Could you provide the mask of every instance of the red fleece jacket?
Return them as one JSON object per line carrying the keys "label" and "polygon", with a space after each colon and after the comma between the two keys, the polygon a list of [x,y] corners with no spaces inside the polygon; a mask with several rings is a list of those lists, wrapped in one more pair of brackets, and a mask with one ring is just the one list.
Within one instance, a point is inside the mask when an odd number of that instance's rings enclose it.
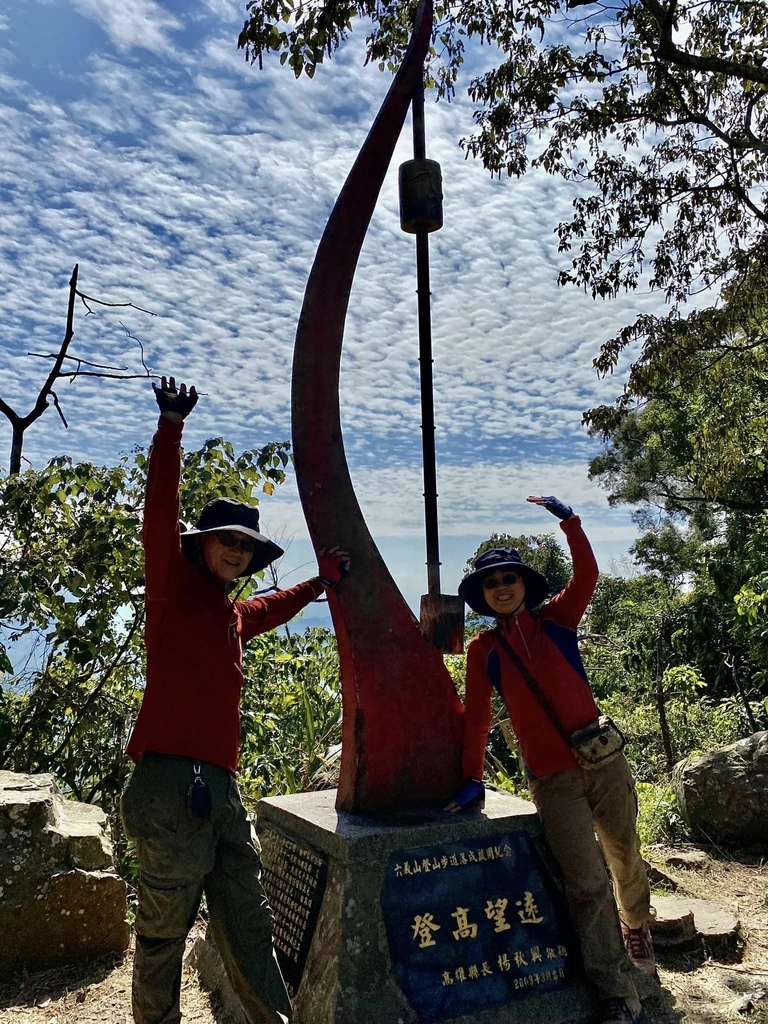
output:
{"label": "red fleece jacket", "polygon": [[[566,536],[573,562],[573,576],[566,586],[534,617],[526,609],[517,616],[503,617],[498,623],[507,641],[539,684],[565,730],[569,734],[593,722],[599,715],[577,648],[576,630],[594,591],[598,576],[598,569],[590,544],[576,515],[559,524]],[[568,746],[491,630],[477,635],[469,645],[467,659],[463,756],[463,777],[482,779],[485,751],[491,719],[492,676],[500,680],[502,693],[527,766],[536,778],[576,768],[576,762]]]}
{"label": "red fleece jacket", "polygon": [[150,457],[145,503],[143,537],[145,551],[147,682],[141,709],[127,747],[127,754],[136,762],[146,750],[188,756],[236,771],[240,736],[239,704],[243,682],[242,645],[254,637],[287,621],[319,595],[319,581],[307,581],[290,589],[247,601],[234,601],[227,596],[223,585],[204,566],[189,561],[181,550],[179,519],[180,509],[179,490],[182,426],[161,417]]}

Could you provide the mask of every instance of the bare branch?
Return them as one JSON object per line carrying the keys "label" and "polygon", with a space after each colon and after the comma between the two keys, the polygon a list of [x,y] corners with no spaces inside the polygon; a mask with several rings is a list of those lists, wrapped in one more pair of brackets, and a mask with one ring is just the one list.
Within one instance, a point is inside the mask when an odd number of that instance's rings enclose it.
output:
{"label": "bare branch", "polygon": [[[118,371],[127,371],[128,367],[119,367],[106,364],[99,364],[77,357],[69,356],[65,356],[65,359],[75,362],[80,366],[85,365],[98,369]],[[26,355],[43,359],[55,359],[58,357],[54,354],[44,354],[28,351]],[[62,373],[58,376],[65,377],[70,376],[69,373]]]}
{"label": "bare branch", "polygon": [[64,425],[65,429],[68,429],[68,424],[59,403],[58,397],[55,392],[51,389],[49,393],[53,399],[54,405]]}
{"label": "bare branch", "polygon": [[112,308],[131,308],[143,313],[147,313],[149,315],[156,316],[157,314],[151,311],[138,306],[131,302],[114,303],[96,299],[77,290],[78,295],[88,311],[88,315],[94,312],[87,303],[93,303]]}
{"label": "bare branch", "polygon": [[[159,375],[137,374],[115,374],[91,371],[76,371],[71,373],[58,375],[61,377],[66,377],[71,380],[80,377],[92,377],[104,379],[128,380],[137,379],[146,380],[149,376],[159,380]],[[199,396],[205,394],[202,392],[196,392]]]}
{"label": "bare branch", "polygon": [[148,377],[152,376],[149,369],[146,364],[144,356],[144,348],[143,344],[139,338],[131,333],[131,331],[121,322],[119,322],[121,327],[125,330],[128,338],[135,341],[138,345],[140,350],[140,357],[143,368],[146,372],[146,376]]}
{"label": "bare branch", "polygon": [[1,397],[0,400],[0,410],[9,420],[14,425],[19,421],[20,417]]}
{"label": "bare branch", "polygon": [[[78,296],[85,306],[88,315],[94,312],[89,303],[115,308],[131,308],[152,316],[157,314],[131,302],[116,303],[95,299],[77,289],[79,265],[75,265],[69,284],[69,296],[65,334],[58,353],[45,354],[34,352],[26,353],[33,357],[52,360],[53,364],[49,373],[38,394],[33,408],[24,416],[20,415],[6,402],[0,398],[0,413],[8,419],[11,425],[12,433],[9,470],[11,475],[19,473],[21,469],[23,440],[26,429],[42,415],[48,407],[50,397],[65,427],[69,427],[53,388],[57,379],[68,378],[72,381],[78,376],[95,377],[120,380],[145,379],[152,376],[146,363],[143,344],[121,323],[128,337],[138,343],[143,374],[127,374],[127,367],[118,367],[101,364],[69,355],[68,350],[74,334],[74,312],[75,300]],[[73,362],[76,368],[69,373],[63,369],[67,362]],[[84,371],[84,366],[91,367]]]}

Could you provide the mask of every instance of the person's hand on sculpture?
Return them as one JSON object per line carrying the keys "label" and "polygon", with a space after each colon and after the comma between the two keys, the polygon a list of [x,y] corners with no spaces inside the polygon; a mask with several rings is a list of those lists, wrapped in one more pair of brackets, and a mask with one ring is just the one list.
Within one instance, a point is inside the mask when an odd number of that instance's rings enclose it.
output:
{"label": "person's hand on sculpture", "polygon": [[318,578],[326,590],[333,588],[347,576],[350,566],[350,558],[348,553],[335,546],[330,548],[321,547],[318,551]]}
{"label": "person's hand on sculpture", "polygon": [[192,410],[198,401],[198,395],[193,384],[188,391],[186,385],[183,381],[177,388],[175,379],[172,375],[169,379],[162,375],[160,386],[153,382],[152,386],[157,404],[163,417],[173,422],[181,423]]}
{"label": "person's hand on sculpture", "polygon": [[485,807],[485,792],[484,785],[481,781],[474,779],[468,779],[464,784],[462,788],[457,795],[444,809],[456,813],[471,807],[481,809]]}
{"label": "person's hand on sculpture", "polygon": [[573,510],[570,506],[566,505],[553,495],[548,496],[528,496],[527,501],[544,507],[552,514],[561,520],[565,520],[569,518],[573,515]]}

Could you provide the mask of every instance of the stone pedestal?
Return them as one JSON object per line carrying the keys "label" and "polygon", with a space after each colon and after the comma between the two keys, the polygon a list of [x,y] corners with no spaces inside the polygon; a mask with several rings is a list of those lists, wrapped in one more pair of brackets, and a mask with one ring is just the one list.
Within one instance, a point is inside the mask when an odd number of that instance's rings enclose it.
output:
{"label": "stone pedestal", "polygon": [[451,1021],[455,1024],[557,1024],[587,1019],[594,1007],[584,983],[582,969],[561,894],[540,841],[540,828],[533,804],[504,794],[488,792],[485,812],[455,815],[437,809],[411,810],[373,816],[351,815],[335,811],[335,790],[261,800],[258,809],[258,831],[263,847],[264,883],[275,913],[275,944],[294,1003],[297,1024],[409,1024]]}

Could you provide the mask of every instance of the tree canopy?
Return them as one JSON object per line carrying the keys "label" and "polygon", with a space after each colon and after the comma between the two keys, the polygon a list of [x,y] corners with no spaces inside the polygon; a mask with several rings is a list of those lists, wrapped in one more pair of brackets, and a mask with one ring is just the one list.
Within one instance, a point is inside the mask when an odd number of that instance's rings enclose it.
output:
{"label": "tree canopy", "polygon": [[[475,130],[460,143],[493,174],[521,175],[534,166],[585,186],[574,203],[571,219],[558,227],[561,252],[573,254],[558,276],[604,298],[637,286],[642,274],[670,305],[664,315],[645,314],[603,344],[594,366],[602,373],[613,372],[628,347],[632,346],[633,366],[617,408],[620,415],[693,356],[728,344],[737,332],[751,346],[765,341],[762,319],[754,317],[755,303],[762,303],[768,262],[768,196],[765,179],[768,133],[768,7],[760,0],[525,0],[501,5],[482,0],[457,4],[436,0],[433,40],[425,76],[441,98],[454,95],[471,41],[494,46],[499,61],[464,84],[475,107]],[[239,44],[253,63],[274,52],[297,75],[313,76],[318,65],[345,42],[356,18],[367,24],[366,59],[394,69],[404,52],[415,3],[403,0],[250,0]],[[710,309],[685,310],[689,298],[712,288]],[[587,412],[587,422],[605,426],[608,409]]]}

